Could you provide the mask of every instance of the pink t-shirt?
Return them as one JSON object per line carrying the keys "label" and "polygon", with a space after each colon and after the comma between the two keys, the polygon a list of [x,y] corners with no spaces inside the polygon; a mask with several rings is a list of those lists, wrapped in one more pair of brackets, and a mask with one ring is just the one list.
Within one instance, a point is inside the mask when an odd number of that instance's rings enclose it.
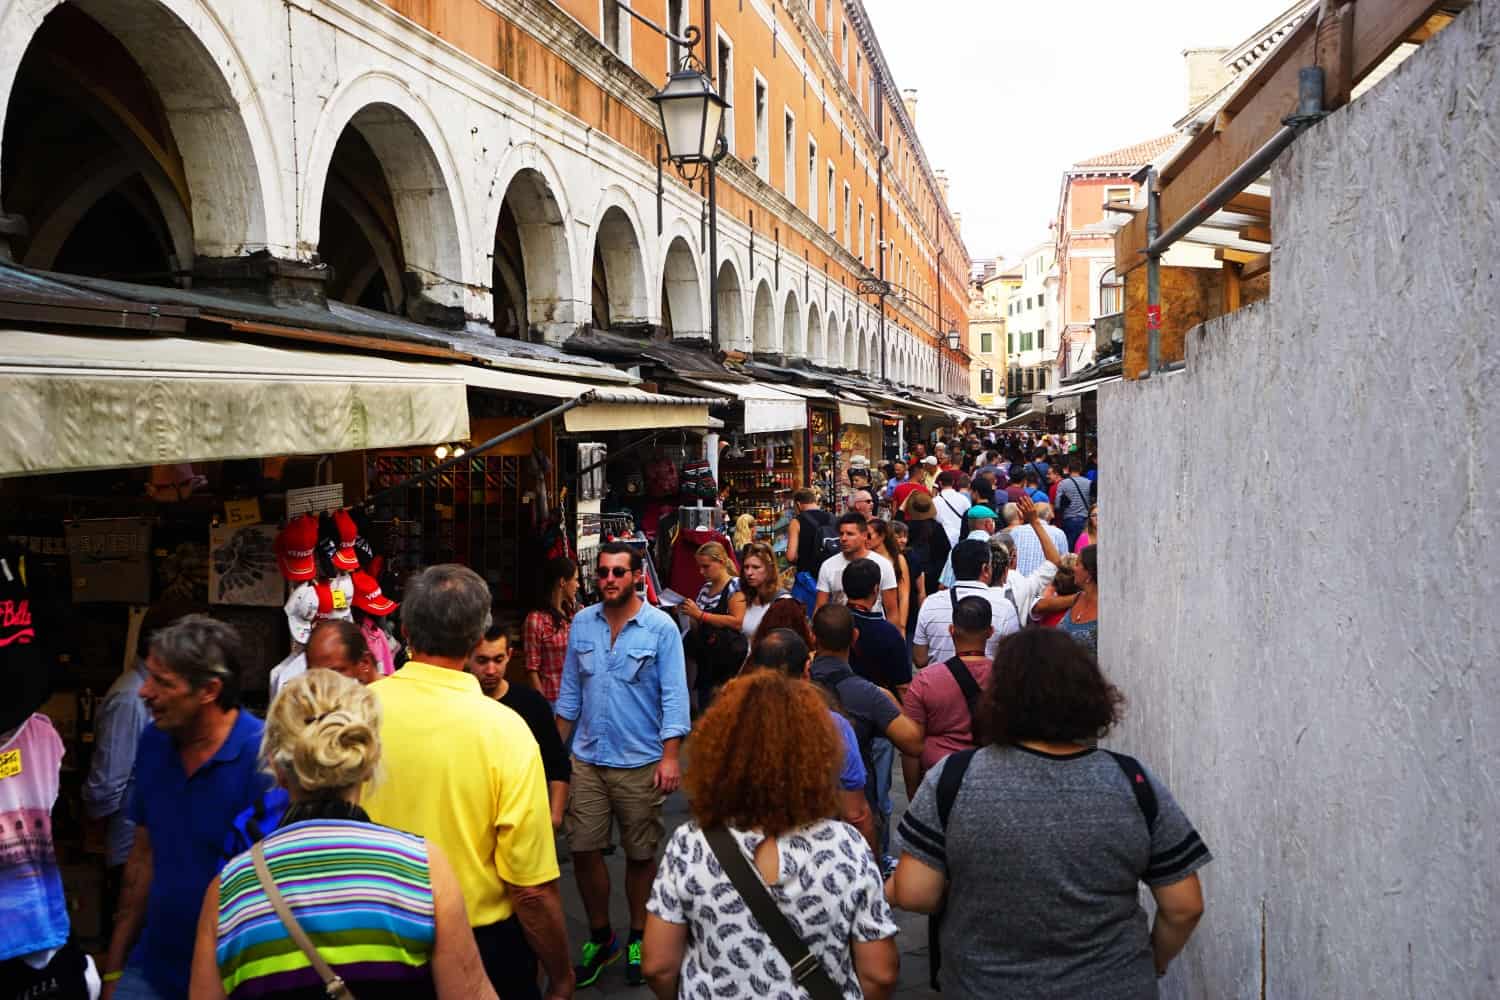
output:
{"label": "pink t-shirt", "polygon": [[1081,551],[1092,543],[1088,532],[1084,531],[1079,536],[1074,548],[1074,553],[1081,553]]}
{"label": "pink t-shirt", "polygon": [[39,713],[31,715],[0,747],[0,960],[60,946],[68,940],[70,926],[62,882],[54,849],[51,812],[57,798],[64,747],[49,717]]}
{"label": "pink t-shirt", "polygon": [[[918,672],[907,689],[903,703],[903,713],[925,729],[925,738],[921,761],[924,770],[930,769],[939,761],[951,753],[975,747],[971,716],[961,688],[948,668],[943,662],[932,662]],[[991,660],[984,658],[965,658],[964,662],[982,691],[986,683],[991,667]]]}

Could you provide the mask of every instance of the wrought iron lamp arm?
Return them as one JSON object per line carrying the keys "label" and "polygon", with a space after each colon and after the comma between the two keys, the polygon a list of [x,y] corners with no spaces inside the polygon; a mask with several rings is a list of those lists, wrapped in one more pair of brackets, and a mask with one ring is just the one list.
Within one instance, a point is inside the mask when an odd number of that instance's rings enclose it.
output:
{"label": "wrought iron lamp arm", "polygon": [[701,31],[696,25],[687,25],[682,35],[678,35],[656,23],[638,12],[624,0],[614,0],[616,6],[660,35],[669,40],[690,50],[695,49],[701,39]]}

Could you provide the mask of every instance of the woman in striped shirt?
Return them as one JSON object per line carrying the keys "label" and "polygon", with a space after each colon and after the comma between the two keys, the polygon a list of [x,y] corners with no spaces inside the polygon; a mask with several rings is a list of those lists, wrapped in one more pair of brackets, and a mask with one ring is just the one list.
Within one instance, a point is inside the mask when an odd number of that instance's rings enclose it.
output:
{"label": "woman in striped shirt", "polygon": [[[378,703],[367,688],[330,670],[312,670],[284,685],[269,710],[261,754],[292,800],[279,828],[260,842],[273,882],[320,955],[359,1000],[382,997],[496,998],[482,967],[456,876],[439,848],[422,838],[374,825],[358,804],[359,791],[374,771],[380,755]],[[190,990],[192,998],[327,997],[324,982],[275,911],[258,879],[250,852],[233,858],[207,890],[200,915]]]}

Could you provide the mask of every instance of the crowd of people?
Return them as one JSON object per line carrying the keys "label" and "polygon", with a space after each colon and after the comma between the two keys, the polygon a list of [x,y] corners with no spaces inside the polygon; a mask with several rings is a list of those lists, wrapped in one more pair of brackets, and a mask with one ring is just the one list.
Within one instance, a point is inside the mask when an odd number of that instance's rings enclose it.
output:
{"label": "crowd of people", "polygon": [[[139,700],[151,717],[137,750],[126,811],[135,828],[125,855],[117,921],[103,970],[105,998],[315,996],[570,997],[615,966],[660,997],[890,997],[900,973],[893,908],[930,914],[932,985],[953,997],[1150,997],[1204,909],[1197,872],[1212,856],[1164,784],[1135,759],[1099,748],[1125,703],[1097,662],[1097,492],[1092,469],[1079,457],[985,447],[975,439],[921,448],[835,518],[812,490],[797,493],[785,578],[768,546],[705,544],[696,555],[706,585],[673,615],[644,600],[640,551],[608,542],[591,565],[601,602],[578,608],[579,567],[564,557],[546,566],[543,600],[522,628],[525,684],[510,681],[514,638],[493,626],[487,583],[465,566],[434,565],[408,581],[400,614],[408,661],[383,677],[344,622],[319,623],[309,641],[308,671],[280,686],[264,723],[239,706],[240,646],[232,627],[199,614],[183,617],[146,637]],[[569,857],[588,923],[587,939],[570,942],[561,904],[559,844]],[[692,818],[667,835],[663,804],[682,787]],[[615,908],[607,852],[623,853],[625,910]],[[910,807],[897,817],[891,796],[898,760]],[[1140,883],[1156,897],[1152,922],[1137,900]]]}

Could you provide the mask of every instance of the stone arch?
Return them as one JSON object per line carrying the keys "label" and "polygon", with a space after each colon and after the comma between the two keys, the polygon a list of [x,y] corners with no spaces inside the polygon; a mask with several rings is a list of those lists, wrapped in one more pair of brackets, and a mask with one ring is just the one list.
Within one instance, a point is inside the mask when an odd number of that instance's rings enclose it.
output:
{"label": "stone arch", "polygon": [[809,364],[821,365],[825,362],[827,348],[826,343],[824,320],[816,301],[811,301],[808,307],[805,342],[806,346],[806,359]]}
{"label": "stone arch", "polygon": [[755,353],[776,354],[780,349],[780,341],[777,335],[777,320],[774,307],[774,296],[769,282],[763,278],[757,282],[751,313],[751,323],[753,335],[753,348]]}
{"label": "stone arch", "polygon": [[786,359],[805,357],[807,347],[806,332],[803,326],[800,306],[794,289],[788,289],[783,305],[781,331],[781,352]]}
{"label": "stone arch", "polygon": [[708,321],[703,308],[704,298],[698,263],[699,259],[684,236],[678,235],[671,239],[663,260],[662,277],[662,326],[669,330],[673,338],[705,339],[709,336]]}
{"label": "stone arch", "polygon": [[847,315],[844,320],[843,340],[844,350],[842,368],[853,371],[858,370],[860,366],[860,339],[856,331],[853,315]]}
{"label": "stone arch", "polygon": [[[31,232],[42,236],[48,258],[56,259],[69,223],[77,225],[100,199],[116,196],[120,188],[106,183],[112,173],[119,182],[135,175],[118,176],[121,159],[137,165],[145,183],[133,196],[157,202],[179,267],[190,267],[194,257],[233,257],[268,248],[289,257],[292,242],[280,210],[280,168],[267,117],[236,46],[203,0],[35,0],[0,7],[0,89],[8,98],[0,113],[0,138],[11,140],[2,151],[8,161],[27,156],[26,144],[37,137],[13,105],[24,62],[39,35],[66,18],[65,49],[70,65],[61,71],[80,94],[92,95],[111,123],[98,122],[107,132],[124,137],[122,149],[94,161],[69,162],[65,173],[49,167],[45,196],[33,205],[11,188],[1,193],[7,210],[22,214]],[[151,93],[149,110],[113,91],[119,81],[85,44],[90,31],[105,36],[127,56]],[[13,189],[16,185],[15,170],[6,169]]]}
{"label": "stone arch", "polygon": [[[364,143],[377,161],[394,210],[406,313],[427,320],[428,305],[448,312],[449,321],[468,306],[467,287],[478,285],[469,265],[473,258],[469,227],[457,224],[468,216],[456,170],[441,129],[431,110],[415,99],[402,81],[384,72],[372,71],[348,81],[329,101],[312,135],[300,216],[301,242],[321,247],[324,211],[334,170],[336,151],[347,150],[352,142]],[[334,202],[345,197],[335,190]]]}
{"label": "stone arch", "polygon": [[643,244],[632,206],[621,192],[606,191],[594,229],[591,262],[591,297],[593,322],[596,327],[642,331],[651,323],[651,303]]}
{"label": "stone arch", "polygon": [[717,283],[718,315],[721,348],[742,350],[750,347],[744,316],[745,300],[738,269],[733,259],[726,257],[720,264]]}
{"label": "stone arch", "polygon": [[500,176],[505,180],[493,189],[501,193],[489,209],[486,232],[491,243],[492,312],[496,333],[522,335],[534,333],[547,342],[559,343],[572,333],[579,321],[574,278],[574,252],[570,241],[565,191],[550,160],[532,143],[514,147]]}

